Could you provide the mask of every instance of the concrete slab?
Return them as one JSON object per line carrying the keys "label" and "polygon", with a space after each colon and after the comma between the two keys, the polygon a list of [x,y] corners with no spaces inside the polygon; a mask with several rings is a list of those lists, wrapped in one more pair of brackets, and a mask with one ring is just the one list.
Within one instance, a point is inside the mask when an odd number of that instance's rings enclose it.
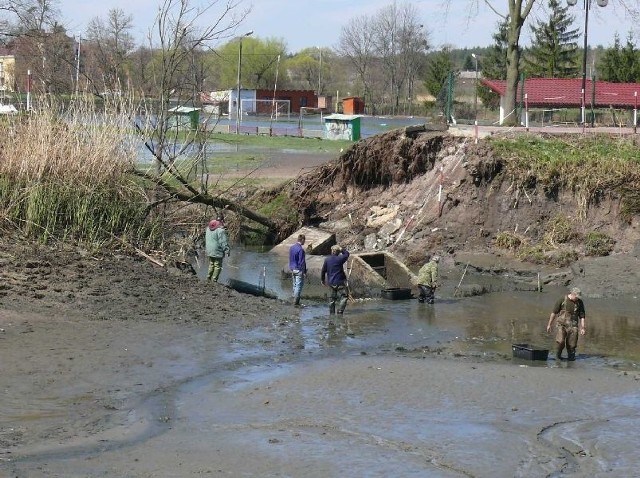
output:
{"label": "concrete slab", "polygon": [[308,255],[320,254],[321,255],[329,254],[331,246],[336,244],[335,234],[312,227],[302,227],[279,244],[273,247],[270,252],[284,255],[288,255],[289,248],[296,242],[299,234],[304,234],[306,238],[305,250]]}

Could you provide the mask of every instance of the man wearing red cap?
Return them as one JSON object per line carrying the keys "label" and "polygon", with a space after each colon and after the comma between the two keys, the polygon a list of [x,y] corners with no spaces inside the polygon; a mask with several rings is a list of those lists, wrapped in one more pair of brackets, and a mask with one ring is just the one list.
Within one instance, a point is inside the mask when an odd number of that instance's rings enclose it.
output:
{"label": "man wearing red cap", "polygon": [[224,255],[230,256],[230,249],[227,235],[224,223],[224,218],[220,213],[216,219],[209,222],[206,232],[205,237],[206,253],[209,258],[208,279],[217,282],[222,269]]}

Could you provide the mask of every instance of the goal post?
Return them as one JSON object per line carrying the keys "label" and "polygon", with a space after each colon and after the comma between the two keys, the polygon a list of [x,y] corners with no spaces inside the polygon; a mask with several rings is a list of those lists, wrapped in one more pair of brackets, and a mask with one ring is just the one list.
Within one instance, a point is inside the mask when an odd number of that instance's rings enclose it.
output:
{"label": "goal post", "polygon": [[290,100],[275,99],[241,99],[241,110],[243,114],[265,117],[270,117],[275,120],[282,118],[290,119],[291,110],[290,105]]}

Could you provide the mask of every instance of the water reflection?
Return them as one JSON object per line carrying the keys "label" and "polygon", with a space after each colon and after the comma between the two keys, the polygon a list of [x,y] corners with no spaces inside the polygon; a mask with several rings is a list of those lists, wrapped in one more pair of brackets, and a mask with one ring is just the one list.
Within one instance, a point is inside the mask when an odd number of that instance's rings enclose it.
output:
{"label": "water reflection", "polygon": [[[438,291],[435,305],[421,304],[416,300],[392,301],[380,299],[369,299],[349,301],[345,314],[354,335],[348,335],[345,328],[328,326],[337,316],[330,316],[328,310],[328,290],[321,285],[318,278],[310,277],[303,291],[303,307],[299,311],[298,331],[302,348],[311,351],[331,347],[337,352],[352,352],[376,349],[382,350],[433,351],[446,345],[449,349],[462,354],[479,355],[500,358],[511,358],[511,343],[527,343],[537,348],[552,349],[553,334],[547,334],[545,329],[549,314],[556,300],[566,292],[564,288],[547,288],[542,293],[503,290],[469,298],[453,298],[452,291],[458,279],[456,274],[450,274],[450,283]],[[587,335],[579,339],[578,360],[597,366],[612,365],[634,366],[640,359],[640,319],[635,311],[638,304],[638,298],[588,299],[588,290],[585,302],[587,313]],[[287,257],[234,247],[231,257],[225,259],[221,282],[235,279],[262,286],[282,300],[291,300],[291,282],[282,275],[287,266]],[[203,280],[207,262],[201,258],[200,276]],[[554,359],[547,364],[555,366]]]}

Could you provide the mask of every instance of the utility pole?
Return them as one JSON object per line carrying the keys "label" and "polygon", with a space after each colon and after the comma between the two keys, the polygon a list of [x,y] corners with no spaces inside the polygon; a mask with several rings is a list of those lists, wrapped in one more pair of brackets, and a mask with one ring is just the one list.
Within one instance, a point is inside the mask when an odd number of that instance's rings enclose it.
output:
{"label": "utility pole", "polygon": [[79,86],[79,79],[80,63],[81,41],[81,37],[79,34],[78,38],[76,54],[76,67],[75,88],[75,95],[77,98]]}
{"label": "utility pole", "polygon": [[241,75],[242,53],[242,41],[243,37],[247,37],[253,34],[253,30],[252,30],[239,37],[238,63],[237,80],[237,87],[236,110],[236,134],[240,134],[239,133],[241,118],[241,98],[240,100],[241,92]]}

